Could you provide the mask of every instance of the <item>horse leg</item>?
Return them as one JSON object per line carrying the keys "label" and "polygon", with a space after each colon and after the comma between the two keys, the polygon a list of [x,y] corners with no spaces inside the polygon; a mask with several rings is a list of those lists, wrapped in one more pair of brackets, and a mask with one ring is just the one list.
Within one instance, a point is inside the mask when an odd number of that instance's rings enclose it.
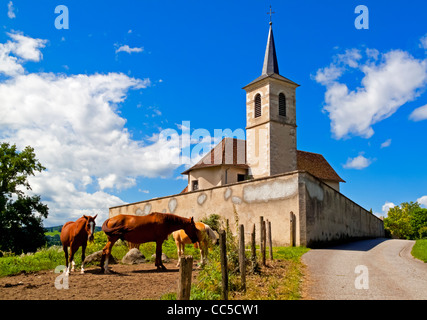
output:
{"label": "horse leg", "polygon": [[70,248],[70,254],[69,261],[72,267],[71,270],[71,272],[74,272],[75,270],[75,268],[74,255],[77,250],[75,250],[75,246],[74,248],[73,243],[71,243]]}
{"label": "horse leg", "polygon": [[176,267],[179,267],[180,266],[181,258],[181,244],[179,240],[177,238],[175,241],[177,248],[178,259],[178,263],[177,263]]}
{"label": "horse leg", "polygon": [[155,266],[156,266],[158,271],[162,271],[167,270],[165,266],[163,265],[162,260],[162,244],[164,240],[160,240],[162,241],[156,241],[156,257]]}
{"label": "horse leg", "polygon": [[64,254],[65,252],[66,268],[66,274],[69,274],[68,263],[69,265],[68,258],[68,248],[65,244],[63,247]]}
{"label": "horse leg", "polygon": [[119,238],[109,238],[107,243],[105,247],[104,246],[100,264],[101,270],[102,271],[106,274],[110,273],[110,271],[108,269],[108,265],[109,257],[111,253],[111,250],[114,244],[118,239]]}
{"label": "horse leg", "polygon": [[82,252],[81,259],[82,263],[81,266],[81,274],[84,274],[85,257],[85,252],[87,244],[88,243],[83,243],[82,246]]}

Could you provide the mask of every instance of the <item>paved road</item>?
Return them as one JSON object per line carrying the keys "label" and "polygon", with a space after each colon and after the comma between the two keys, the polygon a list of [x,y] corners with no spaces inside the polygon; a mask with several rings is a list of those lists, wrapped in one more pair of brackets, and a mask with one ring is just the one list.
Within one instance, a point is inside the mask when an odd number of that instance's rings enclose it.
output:
{"label": "paved road", "polygon": [[381,299],[427,299],[427,264],[412,257],[410,253],[415,241],[390,239],[375,239],[359,241],[325,249],[313,249],[303,255],[302,260],[307,265],[308,277],[306,294],[308,299],[336,300]]}

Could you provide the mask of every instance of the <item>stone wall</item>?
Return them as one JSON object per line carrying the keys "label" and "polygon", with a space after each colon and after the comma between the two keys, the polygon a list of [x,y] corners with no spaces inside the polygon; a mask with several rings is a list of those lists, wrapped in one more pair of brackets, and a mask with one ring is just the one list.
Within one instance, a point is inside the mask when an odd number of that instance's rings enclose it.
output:
{"label": "stone wall", "polygon": [[291,210],[295,215],[295,245],[313,246],[329,242],[355,238],[378,237],[384,236],[383,222],[378,218],[326,184],[304,171],[296,171],[288,173],[216,187],[139,202],[121,206],[110,208],[110,217],[119,214],[144,215],[153,212],[167,212],[186,217],[194,217],[197,222],[212,214],[218,214],[229,221],[232,229],[236,234],[236,220],[245,226],[246,238],[249,242],[249,234],[254,223],[257,230],[257,240],[259,235],[259,217],[263,216],[265,220],[271,220],[273,245],[287,246],[290,242],[290,227],[289,214]]}
{"label": "stone wall", "polygon": [[[218,214],[229,220],[230,225],[235,233],[235,219],[238,218],[239,224],[243,224],[248,234],[246,238],[250,241],[249,234],[255,222],[258,238],[259,234],[259,217],[263,215],[264,219],[272,222],[273,245],[289,245],[289,211],[298,212],[298,172],[273,177],[247,181],[217,187],[139,202],[111,208],[109,211],[110,217],[119,214],[144,215],[153,212],[167,212],[186,217],[194,217],[197,222],[212,214]],[[299,237],[299,232],[295,235]]]}
{"label": "stone wall", "polygon": [[329,186],[307,173],[302,173],[299,180],[300,182],[300,227],[303,239],[300,241],[310,247],[319,246],[327,243],[344,241],[350,239],[356,239],[384,237],[384,232],[383,221]]}

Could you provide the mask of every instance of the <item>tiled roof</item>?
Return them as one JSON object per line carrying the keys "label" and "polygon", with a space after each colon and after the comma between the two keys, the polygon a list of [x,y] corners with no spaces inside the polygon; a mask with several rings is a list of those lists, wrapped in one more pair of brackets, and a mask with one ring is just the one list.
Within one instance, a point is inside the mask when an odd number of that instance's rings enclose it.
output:
{"label": "tiled roof", "polygon": [[246,142],[247,141],[233,138],[225,138],[219,143],[209,152],[196,164],[192,167],[181,173],[183,174],[187,174],[192,170],[201,168],[218,166],[223,165],[231,165],[235,167],[249,168],[246,162]]}
{"label": "tiled roof", "polygon": [[308,172],[314,176],[322,180],[336,181],[341,182],[345,182],[335,171],[321,154],[314,153],[297,150],[297,164],[298,170],[303,170]]}
{"label": "tiled roof", "polygon": [[[182,173],[183,174],[187,174],[192,170],[223,165],[230,165],[243,168],[250,168],[246,163],[246,142],[247,141],[233,138],[225,138],[209,152],[196,164]],[[297,169],[306,171],[318,178],[322,180],[345,182],[335,171],[321,154],[320,154],[297,150]]]}

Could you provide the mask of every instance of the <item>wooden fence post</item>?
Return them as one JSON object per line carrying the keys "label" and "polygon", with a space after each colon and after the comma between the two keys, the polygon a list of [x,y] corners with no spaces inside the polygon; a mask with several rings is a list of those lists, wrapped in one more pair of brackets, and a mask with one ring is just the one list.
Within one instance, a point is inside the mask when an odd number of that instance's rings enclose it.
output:
{"label": "wooden fence post", "polygon": [[226,242],[226,233],[224,230],[220,230],[219,234],[220,246],[220,256],[221,264],[222,278],[222,282],[221,299],[224,300],[228,300],[228,276],[227,263]]}
{"label": "wooden fence post", "polygon": [[294,215],[292,211],[290,213],[290,219],[289,217],[290,221],[290,247],[293,247],[294,245]]}
{"label": "wooden fence post", "polygon": [[240,224],[239,229],[240,234],[239,235],[239,266],[241,277],[242,288],[245,293],[246,291],[246,264],[245,249],[245,245],[244,228],[243,224]]}
{"label": "wooden fence post", "polygon": [[272,242],[271,225],[271,221],[267,221],[268,235],[269,251],[270,260],[273,260],[273,253]]}
{"label": "wooden fence post", "polygon": [[178,291],[177,300],[189,300],[190,296],[191,286],[192,273],[193,263],[193,257],[191,256],[182,256],[180,265],[179,274]]}
{"label": "wooden fence post", "polygon": [[254,223],[251,237],[251,258],[253,262],[256,261],[256,228]]}
{"label": "wooden fence post", "polygon": [[260,245],[261,257],[262,265],[266,266],[265,255],[265,226],[263,218],[263,216],[260,216]]}

